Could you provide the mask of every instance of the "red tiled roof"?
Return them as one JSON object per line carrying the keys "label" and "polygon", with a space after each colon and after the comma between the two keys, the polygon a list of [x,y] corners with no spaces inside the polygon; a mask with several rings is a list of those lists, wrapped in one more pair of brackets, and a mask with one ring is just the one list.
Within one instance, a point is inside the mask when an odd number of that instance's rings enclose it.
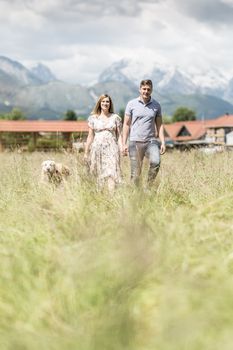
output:
{"label": "red tiled roof", "polygon": [[[26,120],[20,121],[0,120],[0,132],[88,132],[88,126],[87,121],[54,121]],[[233,127],[233,115],[223,115],[218,118],[210,120],[204,121],[196,120],[198,121],[192,121],[178,122],[170,124],[165,124],[164,128],[169,137],[174,141],[186,141],[197,140],[201,138],[206,132],[206,128]],[[190,136],[178,136],[180,131],[184,126],[190,134]]]}
{"label": "red tiled roof", "polygon": [[16,121],[4,120],[0,120],[0,132],[87,132],[88,128],[87,121],[52,121],[26,120]]}
{"label": "red tiled roof", "polygon": [[[233,115],[224,115],[214,119],[203,121],[199,120],[195,121],[188,121],[178,122],[170,124],[166,124],[165,123],[164,128],[166,132],[173,141],[186,141],[197,140],[201,138],[201,137],[205,135],[207,128],[233,127]],[[178,136],[180,131],[184,127],[187,129],[190,134],[190,136]]]}
{"label": "red tiled roof", "polygon": [[[190,121],[178,122],[170,124],[165,124],[164,126],[165,130],[171,139],[175,141],[184,141],[195,140],[199,139],[206,133],[206,129],[209,125],[209,121],[202,121],[198,120],[196,121]],[[187,129],[190,134],[190,136],[178,136],[180,131],[184,127]]]}
{"label": "red tiled roof", "polygon": [[228,127],[233,127],[233,115],[224,115],[219,117],[216,119],[208,121],[210,122],[209,125],[210,128]]}

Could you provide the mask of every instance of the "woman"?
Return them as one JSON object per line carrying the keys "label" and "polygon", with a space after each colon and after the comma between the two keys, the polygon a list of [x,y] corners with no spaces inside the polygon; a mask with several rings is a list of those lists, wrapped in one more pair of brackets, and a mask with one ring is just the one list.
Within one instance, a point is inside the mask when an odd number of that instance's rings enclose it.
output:
{"label": "woman", "polygon": [[119,147],[122,147],[122,127],[121,118],[116,114],[114,112],[112,100],[110,96],[106,94],[100,96],[88,120],[89,131],[85,147],[84,161],[90,161],[90,173],[95,175],[99,186],[103,187],[107,181],[108,190],[111,192],[115,189],[115,185],[120,182],[121,178],[120,163],[120,156]]}

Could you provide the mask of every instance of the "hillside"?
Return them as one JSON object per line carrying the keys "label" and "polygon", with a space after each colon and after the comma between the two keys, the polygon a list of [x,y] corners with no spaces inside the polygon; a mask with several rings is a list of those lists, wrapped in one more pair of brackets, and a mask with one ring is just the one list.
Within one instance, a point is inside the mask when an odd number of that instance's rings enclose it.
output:
{"label": "hillside", "polygon": [[153,97],[161,103],[164,115],[172,115],[177,107],[184,106],[195,110],[198,118],[210,119],[226,113],[233,113],[233,78],[228,81],[219,73],[214,76],[210,74],[201,80],[201,77],[197,75],[193,77],[181,71],[177,68],[155,66],[143,75],[139,64],[125,60],[118,61],[100,73],[98,82],[88,87],[77,84],[71,84],[58,80],[52,72],[45,65],[39,64],[31,70],[25,67],[20,63],[0,55],[0,113],[10,110],[15,107],[20,108],[26,115],[30,119],[61,119],[66,111],[70,109],[74,110],[78,115],[88,116],[92,109],[98,96],[104,93],[110,94],[113,100],[116,112],[125,108],[127,101],[138,96],[138,81],[134,78],[139,77],[144,78],[150,76],[155,85]]}
{"label": "hillside", "polygon": [[214,96],[197,94],[185,95],[180,94],[180,95],[176,94],[176,95],[170,94],[172,95],[159,95],[159,100],[162,106],[163,114],[168,115],[172,115],[174,111],[180,106],[184,106],[191,109],[195,111],[198,119],[212,119],[224,114],[228,113],[233,115],[233,105],[228,102]]}

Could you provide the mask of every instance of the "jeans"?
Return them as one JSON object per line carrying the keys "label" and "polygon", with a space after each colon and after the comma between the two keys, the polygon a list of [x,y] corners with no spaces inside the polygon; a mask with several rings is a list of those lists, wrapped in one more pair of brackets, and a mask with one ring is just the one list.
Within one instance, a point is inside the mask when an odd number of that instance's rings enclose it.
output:
{"label": "jeans", "polygon": [[159,170],[160,164],[160,147],[158,141],[154,140],[144,142],[130,141],[129,144],[129,153],[131,168],[131,178],[136,185],[139,184],[139,180],[142,168],[143,160],[145,155],[149,160],[149,166],[148,177],[147,179],[149,184],[152,184]]}

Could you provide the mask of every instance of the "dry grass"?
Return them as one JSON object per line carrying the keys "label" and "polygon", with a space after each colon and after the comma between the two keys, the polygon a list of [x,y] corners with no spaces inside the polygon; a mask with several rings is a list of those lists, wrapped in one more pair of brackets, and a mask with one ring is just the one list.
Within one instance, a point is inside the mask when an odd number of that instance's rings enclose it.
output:
{"label": "dry grass", "polygon": [[[99,192],[88,178],[80,161],[74,154],[0,154],[0,264],[1,268],[0,311],[0,349],[53,350],[155,350],[207,350],[232,349],[232,336],[233,318],[232,314],[233,264],[233,154],[229,152],[207,156],[196,151],[185,153],[167,153],[163,158],[162,167],[154,188],[148,191],[132,188],[128,182],[129,163],[125,158],[123,166],[126,181],[114,196]],[[40,167],[42,160],[51,158],[65,163],[72,169],[72,176],[67,186],[59,188],[39,185]]]}

